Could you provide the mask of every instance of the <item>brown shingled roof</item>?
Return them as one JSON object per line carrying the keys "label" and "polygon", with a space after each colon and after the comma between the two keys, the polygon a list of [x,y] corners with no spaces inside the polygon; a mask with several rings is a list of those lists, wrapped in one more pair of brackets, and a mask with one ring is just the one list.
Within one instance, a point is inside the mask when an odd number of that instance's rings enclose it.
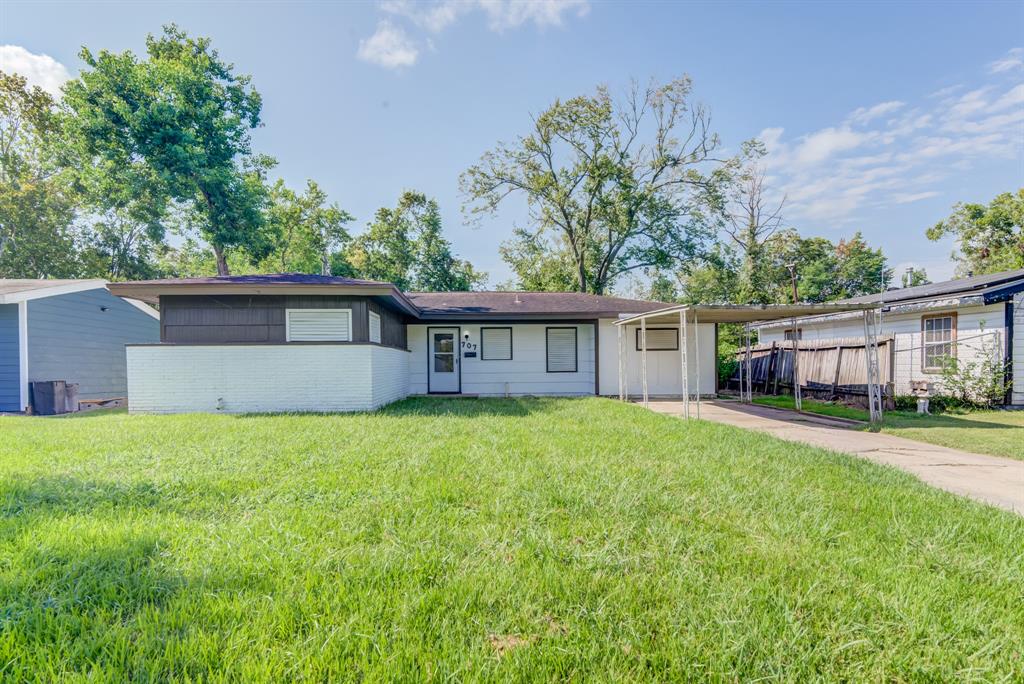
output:
{"label": "brown shingled roof", "polygon": [[180,294],[327,294],[344,292],[389,297],[415,318],[465,320],[473,318],[578,318],[615,317],[621,314],[643,313],[671,305],[664,303],[572,292],[401,292],[392,283],[330,276],[286,273],[274,274],[223,276],[110,283],[107,288],[115,295],[155,302],[163,295]]}
{"label": "brown shingled roof", "polygon": [[572,292],[410,292],[406,295],[422,313],[422,317],[467,317],[570,315],[582,317],[605,316],[615,316],[619,314],[642,313],[671,305],[664,303]]}

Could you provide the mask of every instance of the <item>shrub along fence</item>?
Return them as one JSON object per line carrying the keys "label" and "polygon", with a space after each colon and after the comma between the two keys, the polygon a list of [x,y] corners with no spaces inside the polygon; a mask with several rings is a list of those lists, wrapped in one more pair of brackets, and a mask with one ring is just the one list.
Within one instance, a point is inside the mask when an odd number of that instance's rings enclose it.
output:
{"label": "shrub along fence", "polygon": [[[800,340],[798,369],[801,394],[806,397],[843,402],[868,407],[866,353],[863,338],[849,338],[816,342]],[[752,346],[750,350],[750,369],[753,392],[765,394],[793,393],[794,348],[792,340]],[[889,337],[878,337],[879,368],[885,407],[890,410],[894,404],[894,380],[895,364],[893,339]],[[740,365],[727,384],[730,389],[739,389],[740,370],[746,375],[745,351],[741,350],[736,356]]]}

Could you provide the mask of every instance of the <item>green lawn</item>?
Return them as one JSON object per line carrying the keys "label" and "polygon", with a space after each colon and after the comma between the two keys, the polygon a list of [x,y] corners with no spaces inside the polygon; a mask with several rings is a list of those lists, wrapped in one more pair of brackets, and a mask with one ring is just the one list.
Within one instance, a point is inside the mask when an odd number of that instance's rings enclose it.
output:
{"label": "green lawn", "polygon": [[1024,669],[1024,518],[928,488],[898,470],[724,426],[658,415],[633,405],[593,398],[580,400],[408,400],[375,414],[324,416],[141,416],[94,414],[62,419],[0,417],[0,680],[229,681],[693,680],[1022,681]]}
{"label": "green lawn", "polygon": [[[801,404],[804,412],[834,417],[863,421],[869,421],[869,413],[865,410],[834,403],[803,398]],[[795,401],[793,396],[788,395],[753,396],[753,402],[757,404],[786,409],[795,410]]]}
{"label": "green lawn", "polygon": [[[997,411],[959,411],[923,416],[911,411],[889,411],[884,414],[883,432],[921,441],[973,452],[1014,458],[1024,460],[1024,411]],[[869,418],[867,411],[826,402],[803,399],[802,404],[803,410],[807,412],[865,421]],[[792,395],[754,397],[754,403],[793,410],[794,402]]]}

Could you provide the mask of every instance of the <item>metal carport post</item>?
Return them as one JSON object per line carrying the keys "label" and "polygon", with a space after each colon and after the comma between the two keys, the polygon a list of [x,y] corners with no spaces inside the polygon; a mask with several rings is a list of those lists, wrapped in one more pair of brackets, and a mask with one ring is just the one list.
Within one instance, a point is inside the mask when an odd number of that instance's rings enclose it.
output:
{"label": "metal carport post", "polygon": [[[701,401],[699,343],[699,318],[708,323],[742,323],[746,325],[745,342],[748,350],[740,366],[743,382],[740,388],[740,401],[750,401],[752,397],[752,361],[749,350],[749,324],[790,319],[797,317],[857,312],[863,312],[865,328],[865,346],[868,376],[867,382],[872,423],[877,425],[882,417],[881,395],[877,340],[878,318],[873,304],[803,304],[781,305],[721,305],[677,305],[639,314],[623,315],[613,324],[628,333],[628,325],[639,323],[641,338],[641,368],[644,405],[649,404],[646,330],[648,320],[664,323],[673,323],[677,318],[680,328],[680,365],[683,407],[683,415],[689,418],[690,412],[688,328],[691,321],[694,325],[697,366],[695,370],[697,410],[699,418]],[[628,344],[619,344],[620,397],[628,402]],[[799,340],[793,340],[794,391],[796,404],[800,408],[799,367]]]}

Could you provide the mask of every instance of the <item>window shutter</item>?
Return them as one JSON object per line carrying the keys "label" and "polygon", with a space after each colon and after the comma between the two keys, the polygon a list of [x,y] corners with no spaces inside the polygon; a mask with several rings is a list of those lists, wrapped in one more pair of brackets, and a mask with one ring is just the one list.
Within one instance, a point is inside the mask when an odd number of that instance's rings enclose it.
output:
{"label": "window shutter", "polygon": [[287,341],[351,341],[351,310],[345,309],[326,310],[322,309],[293,309],[287,311]]}
{"label": "window shutter", "polygon": [[377,314],[373,312],[369,312],[369,340],[373,343],[381,343],[381,317]]}
{"label": "window shutter", "polygon": [[577,328],[547,328],[547,372],[577,372]]}
{"label": "window shutter", "polygon": [[481,356],[482,360],[512,360],[512,333],[511,328],[481,328]]}

